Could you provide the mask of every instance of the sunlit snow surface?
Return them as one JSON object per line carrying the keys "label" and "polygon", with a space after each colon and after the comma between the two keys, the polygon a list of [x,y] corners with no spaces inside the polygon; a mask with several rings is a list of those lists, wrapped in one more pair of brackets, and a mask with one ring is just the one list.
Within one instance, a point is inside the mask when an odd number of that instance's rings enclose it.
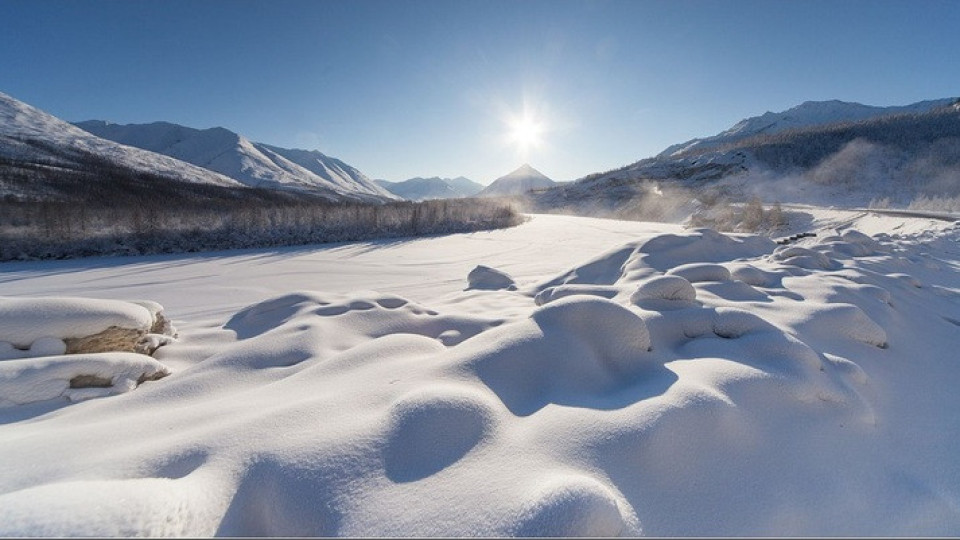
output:
{"label": "sunlit snow surface", "polygon": [[419,239],[192,255],[5,264],[0,267],[0,295],[148,299],[161,303],[180,337],[154,354],[173,374],[125,393],[72,404],[62,398],[0,409],[0,535],[401,535],[960,535],[960,365],[960,227],[927,219],[814,212],[818,236],[783,247],[768,239],[653,224],[541,215],[514,229]]}

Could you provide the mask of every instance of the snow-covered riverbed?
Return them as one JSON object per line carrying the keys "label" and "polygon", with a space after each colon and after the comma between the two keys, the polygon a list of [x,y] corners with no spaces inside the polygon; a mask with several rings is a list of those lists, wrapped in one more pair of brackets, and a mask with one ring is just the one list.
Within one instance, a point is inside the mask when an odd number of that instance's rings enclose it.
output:
{"label": "snow-covered riverbed", "polygon": [[[939,220],[811,210],[808,228],[819,235],[782,247],[769,239],[668,225],[543,215],[513,229],[407,240],[206,254],[0,264],[0,297],[77,297],[160,302],[180,337],[154,354],[172,373],[119,395],[74,402],[56,399],[0,408],[0,534],[85,535],[749,535],[960,535],[960,394],[954,390],[960,375],[960,227]],[[467,275],[480,264],[507,274],[516,286],[500,289],[493,278],[468,287]]]}

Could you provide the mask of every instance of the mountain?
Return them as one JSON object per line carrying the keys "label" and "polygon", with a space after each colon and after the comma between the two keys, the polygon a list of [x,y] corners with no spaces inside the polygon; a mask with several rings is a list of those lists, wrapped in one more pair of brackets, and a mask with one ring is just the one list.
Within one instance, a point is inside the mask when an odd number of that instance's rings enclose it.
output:
{"label": "mountain", "polygon": [[[821,205],[866,206],[877,200],[897,206],[906,206],[922,200],[956,198],[960,204],[960,99],[948,98],[899,107],[880,108],[837,102],[807,103],[776,115],[768,114],[744,120],[719,135],[670,148],[678,148],[615,170],[589,175],[572,183],[526,195],[527,210],[537,212],[557,211],[622,217],[631,214],[645,217],[685,213],[693,201],[711,205],[720,200],[743,201],[755,196],[762,200]],[[835,121],[843,111],[878,114],[865,119]],[[757,119],[776,117],[782,121],[763,125]],[[828,123],[812,123],[819,119]]]}
{"label": "mountain", "polygon": [[657,157],[676,157],[691,151],[702,151],[707,148],[713,148],[762,134],[769,135],[792,129],[826,125],[842,122],[852,122],[893,115],[923,113],[952,104],[956,99],[948,98],[918,102],[904,106],[880,107],[836,100],[826,101],[808,101],[785,111],[777,113],[769,112],[742,120],[730,128],[720,133],[709,137],[699,138],[673,145],[661,152]]}
{"label": "mountain", "polygon": [[65,197],[63,189],[76,190],[86,189],[99,176],[109,175],[113,178],[125,177],[140,183],[148,183],[163,179],[192,184],[228,187],[243,187],[238,182],[224,175],[166,156],[105,140],[5,94],[0,94],[0,192],[4,195],[32,198]]}
{"label": "mountain", "polygon": [[417,201],[432,199],[439,199],[469,197],[473,196],[480,192],[485,186],[461,176],[453,179],[436,177],[426,178],[418,177],[399,182],[390,182],[382,180],[376,180],[378,184],[394,194],[408,200]]}
{"label": "mountain", "polygon": [[333,200],[383,201],[397,198],[376,184],[355,168],[317,151],[287,149],[255,142],[224,128],[196,129],[166,122],[120,125],[98,120],[75,123],[80,128],[99,137],[175,158],[229,177],[246,186],[271,189],[292,190],[322,195]]}
{"label": "mountain", "polygon": [[481,191],[478,195],[483,197],[494,196],[519,195],[534,189],[538,189],[554,187],[557,183],[535,169],[528,164],[525,164],[514,171],[497,179]]}

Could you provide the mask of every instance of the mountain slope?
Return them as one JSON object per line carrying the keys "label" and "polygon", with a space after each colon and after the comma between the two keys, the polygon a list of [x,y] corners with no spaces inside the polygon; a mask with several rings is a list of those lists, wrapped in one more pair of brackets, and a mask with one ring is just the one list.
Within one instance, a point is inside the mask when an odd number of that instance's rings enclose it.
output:
{"label": "mountain slope", "polygon": [[375,184],[358,170],[336,159],[315,151],[288,149],[253,142],[238,134],[223,128],[197,129],[164,122],[122,125],[92,120],[76,123],[77,126],[99,137],[162,154],[220,173],[250,187],[292,190],[323,194],[332,199],[346,199],[379,201],[397,198]]}
{"label": "mountain slope", "polygon": [[92,169],[109,169],[116,174],[147,175],[153,178],[161,177],[187,183],[231,187],[243,187],[238,182],[221,174],[166,156],[105,140],[5,94],[0,93],[0,167],[4,174],[0,189],[4,194],[40,196],[48,188],[41,184],[55,177],[73,174],[89,174]]}
{"label": "mountain slope", "polygon": [[[817,124],[735,137],[719,145],[698,145],[672,154],[664,153],[612,171],[590,175],[575,182],[527,196],[528,211],[560,211],[652,219],[690,211],[690,202],[714,203],[725,200],[744,201],[755,196],[762,200],[821,205],[866,206],[876,201],[903,207],[934,198],[937,205],[960,206],[960,101],[947,98],[893,109],[903,112],[854,121]],[[918,113],[933,103],[946,104]],[[749,118],[737,125],[742,127],[752,123]]]}
{"label": "mountain slope", "polygon": [[675,157],[693,150],[701,151],[705,149],[724,145],[756,135],[765,134],[769,135],[792,129],[843,122],[852,122],[893,115],[923,113],[952,104],[954,98],[923,101],[904,106],[882,107],[864,105],[859,103],[835,100],[827,101],[808,101],[785,111],[777,113],[769,112],[742,120],[730,128],[718,134],[708,137],[694,139],[668,147],[657,157]]}
{"label": "mountain slope", "polygon": [[538,189],[554,187],[558,184],[532,167],[528,164],[525,164],[514,171],[497,179],[484,189],[477,195],[482,197],[493,196],[501,196],[522,194],[534,189]]}
{"label": "mountain slope", "polygon": [[399,182],[376,181],[377,183],[392,193],[409,200],[417,201],[429,199],[439,199],[469,197],[474,196],[485,187],[462,176],[452,179],[436,177],[426,178],[418,177]]}

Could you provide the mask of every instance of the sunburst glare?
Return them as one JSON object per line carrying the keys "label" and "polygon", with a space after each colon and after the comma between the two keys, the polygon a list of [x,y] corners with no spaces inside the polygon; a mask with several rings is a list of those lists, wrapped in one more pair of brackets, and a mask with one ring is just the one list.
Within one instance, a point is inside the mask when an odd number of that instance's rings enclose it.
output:
{"label": "sunburst glare", "polygon": [[512,113],[507,115],[504,121],[508,130],[505,137],[505,142],[514,148],[520,157],[527,158],[532,151],[537,149],[544,145],[544,138],[547,128],[543,115],[533,110],[526,103],[521,114]]}

